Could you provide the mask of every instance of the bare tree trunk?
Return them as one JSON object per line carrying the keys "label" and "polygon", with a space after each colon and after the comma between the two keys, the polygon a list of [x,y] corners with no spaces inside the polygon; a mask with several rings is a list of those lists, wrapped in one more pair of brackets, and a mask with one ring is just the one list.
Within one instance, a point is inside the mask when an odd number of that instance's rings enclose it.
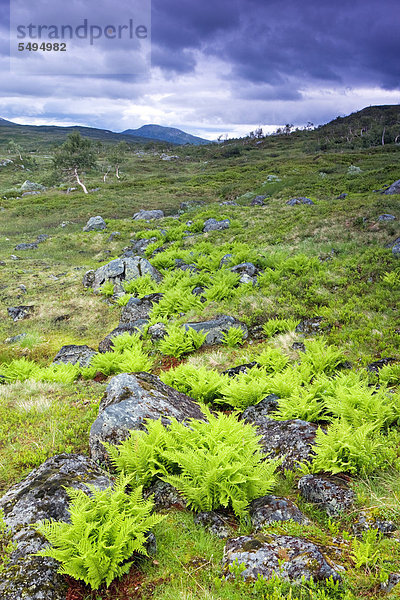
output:
{"label": "bare tree trunk", "polygon": [[386,145],[385,144],[385,133],[386,127],[384,127],[382,135],[382,146]]}
{"label": "bare tree trunk", "polygon": [[86,186],[80,181],[78,173],[77,168],[74,169],[74,174],[77,182],[82,188],[85,194],[89,194],[88,193]]}
{"label": "bare tree trunk", "polygon": [[106,181],[106,179],[110,171],[110,166],[107,171],[104,173],[103,180],[104,184]]}
{"label": "bare tree trunk", "polygon": [[120,179],[119,172],[119,165],[116,165],[116,175],[117,179]]}
{"label": "bare tree trunk", "polygon": [[394,141],[395,144],[397,144],[397,142],[400,137],[400,135],[397,135]]}

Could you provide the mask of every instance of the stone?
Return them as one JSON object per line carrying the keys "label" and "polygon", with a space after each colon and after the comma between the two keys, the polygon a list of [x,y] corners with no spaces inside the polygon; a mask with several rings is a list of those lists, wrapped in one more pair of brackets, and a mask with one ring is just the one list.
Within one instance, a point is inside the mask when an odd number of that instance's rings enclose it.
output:
{"label": "stone", "polygon": [[400,179],[393,182],[385,191],[381,192],[386,195],[399,194],[400,194]]}
{"label": "stone", "polygon": [[36,242],[37,244],[42,243],[48,239],[49,237],[49,235],[45,234],[39,234],[36,239]]}
{"label": "stone", "polygon": [[127,282],[142,276],[148,274],[157,282],[161,281],[162,277],[159,271],[152,266],[148,260],[139,256],[134,257],[120,258],[113,260],[95,271],[88,271],[83,278],[83,285],[86,287],[92,287],[94,291],[98,291],[101,286],[109,280],[122,291],[122,282]]}
{"label": "stone", "polygon": [[392,521],[384,521],[377,519],[365,511],[361,511],[357,518],[352,525],[352,529],[355,534],[361,536],[365,532],[372,529],[376,529],[380,534],[385,535],[390,535],[398,530],[398,526]]}
{"label": "stone", "polygon": [[204,201],[195,200],[191,200],[189,201],[185,201],[180,203],[180,211],[186,212],[186,211],[198,208],[205,205]]}
{"label": "stone", "polygon": [[304,197],[295,197],[297,198],[293,198],[286,202],[287,205],[291,206],[304,204],[309,205],[314,205],[314,203],[311,199]]}
{"label": "stone", "polygon": [[221,269],[226,266],[228,266],[231,262],[232,257],[233,259],[233,254],[229,254],[229,253],[225,255],[224,255],[221,260],[219,265],[219,269]]}
{"label": "stone", "polygon": [[196,286],[192,291],[191,293],[196,296],[198,296],[201,302],[206,302],[207,300],[207,299],[204,295],[206,288],[202,286]]}
{"label": "stone", "polygon": [[86,225],[83,229],[84,232],[96,231],[100,231],[106,229],[106,224],[104,220],[101,216],[97,216],[95,217],[91,217],[88,221]]}
{"label": "stone", "polygon": [[24,192],[29,191],[45,191],[46,187],[40,184],[26,180],[20,187],[20,191]]}
{"label": "stone", "polygon": [[296,327],[295,332],[298,333],[303,333],[307,335],[315,334],[320,332],[321,328],[321,323],[324,318],[317,316],[316,317],[306,318],[302,320]]}
{"label": "stone", "polygon": [[189,264],[185,263],[182,259],[175,259],[175,268],[184,271],[190,271],[194,273],[196,273],[199,271],[195,264]]}
{"label": "stone", "polygon": [[268,197],[265,195],[257,195],[255,198],[254,197],[250,203],[251,206],[264,206],[265,204],[264,200]]}
{"label": "stone", "polygon": [[387,357],[378,360],[371,363],[366,366],[367,371],[377,373],[379,373],[379,370],[383,367],[397,362],[397,359],[393,357]]}
{"label": "stone", "polygon": [[255,284],[257,281],[257,276],[259,272],[257,268],[253,263],[250,262],[241,263],[236,265],[229,270],[240,275],[239,283],[251,283]]}
{"label": "stone", "polygon": [[313,475],[309,474],[301,478],[298,483],[298,488],[301,494],[306,501],[316,504],[318,508],[326,512],[331,517],[336,517],[350,509],[352,507],[355,496],[354,492],[347,487],[344,483],[338,483],[325,477],[318,475]]}
{"label": "stone", "polygon": [[223,567],[228,579],[232,579],[236,576],[229,572],[229,567],[235,563],[246,567],[240,574],[246,580],[257,580],[260,575],[267,580],[275,576],[283,580],[299,583],[303,580],[324,581],[331,578],[335,581],[341,581],[338,567],[334,568],[317,545],[308,540],[286,535],[271,535],[256,534],[252,536],[242,536],[228,540],[224,548]]}
{"label": "stone", "polygon": [[340,200],[341,199],[345,199],[348,195],[348,193],[341,193],[336,199]]}
{"label": "stone", "polygon": [[99,407],[99,414],[91,428],[89,442],[91,457],[97,462],[106,462],[106,451],[101,442],[108,442],[115,445],[126,439],[132,430],[145,430],[145,423],[147,419],[162,419],[163,423],[167,425],[169,418],[175,417],[178,421],[184,422],[191,418],[204,420],[204,416],[199,406],[193,399],[163,383],[158,377],[147,373],[138,373],[134,375],[124,374],[117,375],[111,379]]}
{"label": "stone", "polygon": [[64,345],[58,352],[53,361],[54,364],[65,363],[78,364],[82,367],[87,367],[90,363],[92,358],[97,354],[95,350],[86,345]]}
{"label": "stone", "polygon": [[197,331],[202,331],[206,334],[205,345],[213,345],[222,343],[223,335],[225,333],[231,328],[240,328],[243,333],[243,339],[248,338],[248,333],[247,326],[243,323],[232,317],[227,315],[219,315],[208,321],[192,323],[186,323],[184,326],[187,331],[190,327],[191,328]]}
{"label": "stone", "polygon": [[388,593],[392,592],[395,587],[400,583],[400,573],[390,573],[388,577],[387,581],[381,583],[380,585],[380,589],[385,592]]}
{"label": "stone", "polygon": [[25,192],[21,194],[22,197],[34,195],[39,195],[42,193],[39,191],[28,191],[30,192]]}
{"label": "stone", "polygon": [[262,416],[255,409],[255,413],[251,413],[244,419],[247,423],[251,423],[257,427],[257,432],[261,437],[260,443],[263,451],[271,458],[282,459],[281,469],[295,470],[299,464],[307,461],[311,462],[315,453],[312,448],[315,442],[316,433],[319,428],[315,424],[297,419],[293,420],[278,421],[273,419]]}
{"label": "stone", "polygon": [[143,328],[149,322],[145,319],[138,319],[137,321],[121,324],[119,325],[102,340],[99,344],[98,348],[100,353],[103,353],[113,351],[114,346],[113,339],[125,333],[133,334],[138,333],[142,334]]}
{"label": "stone", "polygon": [[120,236],[120,232],[118,231],[113,231],[110,235],[107,240],[107,243],[110,243],[115,240],[114,239],[119,237]]}
{"label": "stone", "polygon": [[133,215],[133,220],[157,220],[163,218],[164,218],[164,212],[161,210],[143,210],[143,209]]}
{"label": "stone", "polygon": [[400,258],[400,238],[397,238],[392,246],[392,253],[394,257],[399,258]]}
{"label": "stone", "polygon": [[178,491],[170,484],[161,480],[157,479],[144,490],[144,497],[152,497],[154,504],[154,508],[156,511],[173,508],[178,509],[186,509],[187,504],[183,497],[179,495]]}
{"label": "stone", "polygon": [[21,260],[21,257],[19,257],[15,255],[10,255],[10,259],[13,260]]}
{"label": "stone", "polygon": [[32,243],[21,243],[15,246],[14,250],[20,250],[18,251],[25,250],[23,251],[28,250],[37,249],[38,247],[38,243],[34,242]]}
{"label": "stone", "polygon": [[300,352],[304,352],[306,351],[305,344],[302,342],[294,342],[291,347],[294,350]]}
{"label": "stone", "polygon": [[228,219],[218,221],[214,218],[210,218],[206,220],[204,224],[203,231],[205,233],[212,231],[218,231],[228,229],[230,226],[230,220]]}
{"label": "stone", "polygon": [[26,333],[22,333],[5,339],[5,343],[10,344],[17,343],[23,340],[28,334]]}
{"label": "stone", "polygon": [[34,310],[34,306],[32,305],[23,305],[19,306],[13,307],[8,307],[7,310],[8,314],[15,322],[21,320],[26,319],[30,317]]}
{"label": "stone", "polygon": [[288,499],[270,495],[266,495],[252,501],[249,506],[249,513],[252,524],[256,531],[259,531],[264,525],[276,522],[292,520],[298,523],[305,524],[309,522],[305,516],[300,510],[295,503]]}
{"label": "stone", "polygon": [[194,522],[199,525],[203,526],[206,530],[215,535],[221,539],[226,539],[231,535],[232,531],[231,527],[229,525],[227,516],[220,511],[206,511],[196,513],[194,517]]}
{"label": "stone", "polygon": [[157,241],[157,237],[151,237],[153,238],[136,240],[131,240],[132,246],[124,248],[124,252],[122,257],[130,257],[140,255],[144,255],[146,248],[151,244]]}
{"label": "stone", "polygon": [[221,206],[238,206],[238,205],[235,201],[229,200],[225,201],[223,201],[218,204]]}
{"label": "stone", "polygon": [[162,339],[166,336],[167,332],[166,324],[162,322],[158,323],[156,323],[148,328],[148,333],[151,337],[152,341],[156,342]]}
{"label": "stone", "polygon": [[148,319],[153,308],[154,304],[158,304],[163,296],[161,293],[153,293],[140,298],[131,297],[128,302],[123,308],[120,320],[120,324],[124,324],[137,321],[139,319]]}
{"label": "stone", "polygon": [[249,422],[255,422],[260,421],[264,418],[270,418],[271,413],[277,410],[279,405],[279,397],[275,394],[270,394],[263,399],[258,403],[256,405],[250,406],[242,413],[240,419]]}
{"label": "stone", "polygon": [[6,166],[13,163],[14,162],[10,159],[0,159],[0,166]]}
{"label": "stone", "polygon": [[47,541],[29,526],[34,523],[46,519],[61,521],[69,521],[68,499],[64,486],[88,490],[87,484],[91,484],[102,491],[112,485],[109,476],[87,457],[74,454],[61,454],[48,459],[23,480],[12,487],[0,500],[0,507],[4,512],[4,519],[12,534],[12,541],[17,545],[11,554],[10,561],[3,570],[0,580],[0,598],[4,600],[65,600],[68,586],[63,576],[57,573],[60,564],[51,558],[34,557],[31,555],[47,545]]}
{"label": "stone", "polygon": [[395,216],[391,214],[382,214],[378,216],[378,220],[381,221],[391,221],[396,220],[396,216]]}
{"label": "stone", "polygon": [[257,362],[253,361],[253,362],[240,365],[236,366],[237,367],[232,367],[222,372],[222,375],[226,375],[230,377],[235,377],[240,374],[245,373],[246,373],[251,369],[255,367],[259,367],[260,366]]}

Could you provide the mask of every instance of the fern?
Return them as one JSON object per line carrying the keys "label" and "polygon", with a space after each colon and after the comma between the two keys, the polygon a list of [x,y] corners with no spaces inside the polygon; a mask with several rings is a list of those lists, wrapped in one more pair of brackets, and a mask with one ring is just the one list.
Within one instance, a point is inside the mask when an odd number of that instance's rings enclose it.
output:
{"label": "fern", "polygon": [[153,366],[153,362],[146,353],[139,349],[125,350],[121,355],[121,360],[119,364],[119,372],[137,372],[150,371]]}
{"label": "fern", "polygon": [[52,364],[45,368],[40,369],[32,378],[38,381],[64,383],[66,384],[74,382],[80,374],[80,368],[78,364],[74,365],[70,363],[61,363],[57,364]]}
{"label": "fern", "polygon": [[24,357],[20,359],[16,359],[7,364],[3,364],[0,368],[0,373],[4,378],[7,383],[13,383],[17,381],[24,381],[31,378],[35,378],[40,372],[40,367],[33,361],[27,359]]}
{"label": "fern", "polygon": [[396,386],[400,384],[400,364],[395,364],[391,365],[386,365],[382,367],[379,371],[379,381],[382,383],[386,383],[387,385],[391,385]]}
{"label": "fern", "polygon": [[344,362],[344,356],[340,350],[333,346],[328,346],[323,338],[312,340],[306,342],[306,351],[302,356],[302,364],[308,365],[312,374],[316,375],[321,373],[325,373],[329,375],[334,373],[340,363]]}
{"label": "fern", "polygon": [[280,399],[277,411],[271,416],[278,420],[300,419],[312,422],[318,421],[324,419],[324,406],[320,399],[311,391],[300,387],[297,392],[288,397],[282,398]]}
{"label": "fern", "polygon": [[206,338],[206,334],[197,331],[190,327],[185,330],[185,328],[179,324],[175,323],[167,326],[167,335],[160,341],[159,346],[160,351],[164,354],[178,358],[185,354],[191,353],[199,348],[204,342]]}
{"label": "fern", "polygon": [[215,301],[219,302],[234,295],[235,291],[239,284],[240,277],[241,276],[228,270],[220,270],[212,277],[212,282],[209,288],[205,293],[207,299],[211,301]]}
{"label": "fern", "polygon": [[231,348],[233,348],[239,345],[243,344],[243,333],[242,329],[238,328],[230,327],[227,332],[224,332],[222,339],[222,344],[223,344]]}
{"label": "fern", "polygon": [[131,350],[138,349],[143,350],[143,343],[139,333],[132,334],[128,332],[125,332],[117,336],[112,339],[113,345],[113,350],[116,352],[122,352],[126,350]]}
{"label": "fern", "polygon": [[128,493],[126,488],[131,482],[131,477],[120,476],[116,481],[113,489],[99,490],[89,484],[90,495],[78,489],[67,489],[70,500],[70,523],[45,521],[37,523],[33,527],[40,533],[45,536],[52,546],[44,549],[33,555],[53,558],[61,563],[59,572],[83,581],[96,591],[104,582],[108,587],[113,579],[128,572],[132,564],[133,553],[147,554],[145,546],[147,532],[156,524],[162,520],[162,516],[151,514],[154,503],[150,500],[144,501],[142,497],[142,488],[139,487]]}
{"label": "fern", "polygon": [[270,393],[270,379],[262,369],[254,368],[245,373],[240,373],[237,377],[229,379],[221,389],[221,398],[216,400],[216,402],[227,404],[235,408],[242,410],[259,402]]}
{"label": "fern", "polygon": [[280,372],[285,369],[290,359],[285,355],[278,349],[272,348],[266,348],[263,352],[255,357],[255,360],[264,368],[267,373],[273,373]]}
{"label": "fern", "polygon": [[295,329],[299,322],[293,319],[282,319],[274,318],[266,322],[263,326],[263,331],[266,337],[271,337],[278,333],[285,333],[291,331]]}
{"label": "fern", "polygon": [[114,285],[111,281],[107,281],[99,288],[99,292],[106,297],[112,297],[114,293]]}
{"label": "fern", "polygon": [[116,299],[116,304],[121,307],[126,306],[132,296],[131,295],[126,293]]}
{"label": "fern", "polygon": [[100,372],[107,376],[121,372],[121,354],[114,352],[108,352],[104,353],[98,353],[92,358],[89,366],[97,372]]}
{"label": "fern", "polygon": [[199,367],[189,364],[182,364],[175,368],[160,373],[160,379],[168,385],[186,394],[199,401],[206,403],[211,402],[220,395],[222,389],[228,378],[217,373],[217,372],[205,367]]}
{"label": "fern", "polygon": [[158,291],[158,284],[152,278],[150,274],[146,274],[142,276],[124,283],[123,287],[126,293],[140,298],[155,292]]}

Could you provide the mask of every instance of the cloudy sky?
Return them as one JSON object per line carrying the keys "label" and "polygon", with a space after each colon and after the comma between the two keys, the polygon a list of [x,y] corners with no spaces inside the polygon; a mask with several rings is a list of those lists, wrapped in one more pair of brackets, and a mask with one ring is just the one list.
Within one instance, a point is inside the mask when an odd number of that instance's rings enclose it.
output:
{"label": "cloudy sky", "polygon": [[147,15],[137,13],[135,2],[143,8],[144,0],[0,0],[0,116],[19,123],[34,124],[79,124],[119,131],[151,123],[177,127],[212,140],[220,134],[240,137],[259,125],[270,131],[285,123],[301,126],[310,121],[317,125],[372,104],[400,104],[400,0],[151,0],[151,68],[130,76],[133,52],[139,48],[137,40],[97,40],[91,46],[87,39],[74,46],[70,43],[70,55],[76,70],[67,76],[58,63],[44,65],[44,74],[34,74],[28,64],[28,53],[20,54],[10,67],[10,30],[11,48],[14,54],[16,41],[13,21],[9,22],[9,11],[26,10],[24,23],[75,23],[84,19],[99,25],[123,24],[133,17],[135,24],[146,20]]}

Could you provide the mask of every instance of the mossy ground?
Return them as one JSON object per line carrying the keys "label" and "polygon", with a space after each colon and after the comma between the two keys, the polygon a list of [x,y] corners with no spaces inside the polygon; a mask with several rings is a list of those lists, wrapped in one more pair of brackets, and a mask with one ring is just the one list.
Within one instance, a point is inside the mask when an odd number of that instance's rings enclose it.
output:
{"label": "mossy ground", "polygon": [[[48,185],[56,179],[51,171],[51,147],[34,149],[34,139],[22,157],[31,160],[29,173],[15,164],[0,168],[1,223],[0,236],[0,363],[24,356],[46,366],[62,345],[72,343],[94,346],[118,324],[121,307],[81,287],[83,274],[118,256],[137,232],[159,228],[175,231],[177,226],[193,219],[195,235],[184,239],[179,234],[176,248],[187,256],[206,240],[216,250],[224,244],[242,243],[268,275],[259,287],[243,286],[242,293],[189,310],[184,320],[212,317],[217,313],[230,314],[255,327],[273,318],[322,317],[326,341],[339,347],[355,371],[382,357],[400,358],[398,310],[400,263],[385,246],[399,236],[399,197],[373,192],[399,178],[399,146],[351,150],[343,146],[327,152],[315,151],[315,141],[304,135],[270,137],[260,144],[250,140],[199,148],[174,148],[171,153],[180,155],[179,161],[163,161],[152,151],[136,155],[136,148],[127,153],[120,182],[110,175],[104,185],[100,169],[85,175],[87,187],[101,189],[88,195],[51,188],[43,194],[16,199],[18,186],[27,178]],[[283,477],[274,493],[288,496],[298,502],[315,524],[307,536],[326,546],[340,545],[339,563],[347,567],[346,584],[342,590],[291,588],[277,582],[255,586],[223,581],[220,564],[223,543],[193,524],[192,514],[172,511],[156,531],[159,551],[155,559],[143,562],[139,578],[113,585],[112,598],[198,599],[285,598],[379,598],[379,582],[388,572],[398,570],[398,541],[378,540],[379,561],[356,568],[350,531],[351,521],[361,507],[377,516],[400,520],[400,474],[393,465],[389,470],[354,479],[352,484],[358,496],[357,510],[346,519],[332,524],[317,510],[300,502],[296,488],[296,476]],[[64,451],[87,453],[89,429],[105,384],[79,381],[73,384],[15,383],[0,387],[0,488],[1,492],[51,455]],[[291,348],[294,341],[305,341],[292,331],[235,348],[221,347],[199,351],[182,360],[219,371],[252,360],[266,347],[279,347],[295,364],[300,354]],[[130,219],[141,208],[163,208],[168,218],[150,224]],[[202,235],[201,225],[207,217],[231,218],[231,229]],[[32,318],[15,323],[7,316],[7,306],[35,305]],[[101,214],[108,226],[105,232],[82,233],[82,228],[89,217]],[[17,243],[34,241],[38,234],[50,235],[36,250],[15,251]],[[173,219],[183,201],[200,201],[206,204]],[[286,201],[295,196],[308,196],[315,206],[286,206]],[[265,206],[250,206],[250,193],[268,195]],[[28,334],[23,341],[6,345],[5,339],[23,332]],[[155,353],[155,373],[166,366],[165,360]],[[385,212],[396,216],[396,221],[380,221],[377,217]],[[112,593],[106,591],[86,596],[104,600]],[[219,206],[223,200],[236,200],[240,206]],[[112,230],[120,233],[109,243],[108,238]],[[362,170],[352,175],[351,164]],[[343,199],[336,198],[343,191],[349,195]],[[268,182],[269,174],[281,179]],[[106,161],[99,149],[99,163]]]}

